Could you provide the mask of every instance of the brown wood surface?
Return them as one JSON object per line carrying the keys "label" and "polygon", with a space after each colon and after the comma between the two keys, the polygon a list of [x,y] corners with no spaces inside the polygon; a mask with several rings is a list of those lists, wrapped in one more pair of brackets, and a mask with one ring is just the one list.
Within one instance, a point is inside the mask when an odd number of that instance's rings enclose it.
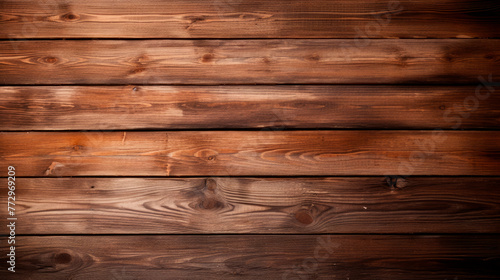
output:
{"label": "brown wood surface", "polygon": [[146,129],[207,129],[266,128],[273,130],[288,128],[338,128],[431,129],[435,128],[452,129],[495,129],[500,127],[500,95],[489,92],[483,85],[476,96],[476,86],[249,86],[59,86],[9,86],[0,88],[0,113],[4,121],[0,123],[0,130],[87,130]]}
{"label": "brown wood surface", "polygon": [[498,1],[488,0],[477,1],[441,0],[423,0],[419,1],[403,0],[372,1],[328,0],[305,1],[295,0],[254,0],[250,1],[238,0],[191,1],[181,0],[162,1],[156,0],[146,0],[136,1],[128,0],[114,1],[92,0],[81,1],[73,0],[60,1],[50,0],[1,0],[0,5],[0,38],[211,38],[361,38],[365,36],[375,38],[457,38],[500,37]]}
{"label": "brown wood surface", "polygon": [[16,42],[0,41],[0,83],[5,84],[200,84],[280,84],[328,83],[349,84],[428,83],[480,84],[478,77],[492,75],[492,81],[499,81],[500,40],[465,39],[385,40],[369,40],[370,44],[361,47],[347,46],[353,40],[317,40],[132,40],[24,41]]}
{"label": "brown wood surface", "polygon": [[0,133],[0,170],[6,170],[10,164],[16,168],[18,176],[209,176],[235,176],[282,175],[286,176],[307,175],[327,176],[332,175],[499,175],[500,132],[496,131],[342,131],[172,131],[166,132],[22,132]]}
{"label": "brown wood surface", "polygon": [[[0,279],[58,280],[165,279],[314,279],[419,280],[500,279],[500,96],[500,3],[493,0],[358,0],[211,0],[119,0],[0,0],[0,200],[4,201],[0,207]],[[7,197],[8,165],[16,168],[16,243],[9,244]],[[16,273],[7,271],[10,246],[15,245]]]}
{"label": "brown wood surface", "polygon": [[[18,225],[16,229],[18,234],[150,234],[237,233],[439,233],[500,233],[500,177],[474,178],[434,178],[418,177],[400,178],[395,186],[389,185],[383,177],[340,178],[210,178],[145,179],[141,178],[17,178],[16,185]],[[0,216],[7,216],[7,207],[1,207]],[[2,234],[9,234],[8,228],[2,226]],[[7,185],[7,179],[0,179],[2,186]],[[6,193],[1,193],[0,198],[6,202]]]}
{"label": "brown wood surface", "polygon": [[[21,236],[16,238],[17,272],[13,274],[1,269],[0,274],[4,279],[59,279],[92,280],[127,279],[294,279],[391,279],[395,280],[494,279],[500,278],[499,264],[500,239],[496,236],[405,236],[393,235],[371,236],[274,235],[237,235],[215,236],[205,235],[161,236]],[[6,237],[1,237],[1,252],[7,252]],[[7,255],[2,253],[0,261],[6,263]]]}

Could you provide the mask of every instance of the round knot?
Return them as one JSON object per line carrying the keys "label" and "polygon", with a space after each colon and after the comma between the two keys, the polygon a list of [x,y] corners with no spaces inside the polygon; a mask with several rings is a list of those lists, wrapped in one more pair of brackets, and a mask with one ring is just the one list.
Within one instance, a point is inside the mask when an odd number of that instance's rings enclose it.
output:
{"label": "round knot", "polygon": [[295,215],[296,220],[301,223],[306,225],[311,224],[314,220],[313,218],[308,211],[304,210],[299,210]]}

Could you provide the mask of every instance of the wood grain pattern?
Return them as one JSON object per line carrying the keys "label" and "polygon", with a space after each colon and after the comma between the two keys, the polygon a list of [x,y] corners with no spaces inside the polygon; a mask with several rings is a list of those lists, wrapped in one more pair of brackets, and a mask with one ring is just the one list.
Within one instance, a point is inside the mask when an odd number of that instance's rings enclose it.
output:
{"label": "wood grain pattern", "polygon": [[0,114],[4,118],[0,125],[0,130],[74,130],[159,129],[210,129],[265,128],[276,130],[288,128],[312,128],[431,129],[435,128],[494,129],[500,127],[500,96],[491,93],[483,86],[476,98],[476,86],[310,86],[227,86],[223,87],[205,86],[32,86],[10,87],[0,87]]}
{"label": "wood grain pattern", "polygon": [[[428,279],[434,280],[453,279],[498,279],[500,275],[498,268],[500,264],[500,240],[495,236],[400,236],[396,235],[374,236],[350,236],[258,235],[248,236],[242,235],[216,236],[204,235],[188,236],[52,236],[48,237],[19,236],[18,241],[16,274],[1,269],[0,276],[10,279],[35,279],[39,280],[80,279],[106,280],[113,279],[298,279],[385,279],[403,280]],[[0,245],[3,252],[7,251],[6,238],[2,236]],[[7,254],[0,254],[0,261],[6,264]]]}
{"label": "wood grain pattern", "polygon": [[[500,178],[433,178],[411,177],[407,179],[399,179],[396,186],[389,186],[383,177],[341,178],[208,178],[152,179],[122,178],[17,178],[16,185],[18,225],[16,229],[18,234],[149,234],[238,233],[454,233],[500,233]],[[7,216],[6,207],[0,209],[0,216]],[[6,179],[0,179],[1,186],[7,186]],[[1,233],[8,234],[8,228],[2,228]],[[8,200],[2,191],[0,198]]]}
{"label": "wood grain pattern", "polygon": [[[0,0],[0,171],[0,200],[7,202],[7,166],[16,167],[16,244],[8,227],[0,225],[0,279],[60,280],[158,279],[360,279],[417,280],[500,279],[500,97],[494,92],[500,81],[500,4],[494,0],[358,0],[208,0],[119,0]],[[16,274],[5,268],[15,244]],[[7,207],[0,207],[0,217],[8,217]]]}
{"label": "wood grain pattern", "polygon": [[320,0],[313,1],[287,0],[277,0],[273,1],[259,0],[246,1],[240,0],[191,1],[181,0],[162,1],[156,0],[143,0],[139,2],[130,0],[114,1],[90,0],[85,1],[67,0],[63,2],[52,0],[39,1],[33,0],[3,0],[0,4],[0,38],[179,38],[359,38],[365,36],[376,38],[457,38],[499,37],[499,6],[497,1],[490,0],[472,1],[441,1],[421,0],[378,1]]}
{"label": "wood grain pattern", "polygon": [[233,176],[285,175],[316,175],[320,176],[337,175],[499,175],[500,132],[468,131],[435,131],[201,131],[145,132],[22,132],[0,133],[0,170],[7,170],[8,165],[16,166],[18,176],[206,176],[229,175]]}
{"label": "wood grain pattern", "polygon": [[45,41],[0,42],[0,83],[5,84],[195,84],[284,84],[325,83],[348,84],[429,83],[479,84],[478,77],[492,75],[492,81],[499,81],[500,40],[462,39],[434,40],[371,40],[369,45],[363,47],[349,46],[353,40],[333,40],[155,40]]}

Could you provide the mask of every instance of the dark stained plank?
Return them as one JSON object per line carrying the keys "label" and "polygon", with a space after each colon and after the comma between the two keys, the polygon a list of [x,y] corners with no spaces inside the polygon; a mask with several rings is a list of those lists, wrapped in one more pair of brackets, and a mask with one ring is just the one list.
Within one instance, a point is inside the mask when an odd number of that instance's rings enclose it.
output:
{"label": "dark stained plank", "polygon": [[248,176],[271,175],[316,175],[320,176],[337,175],[500,175],[498,167],[500,163],[500,131],[495,131],[364,131],[180,131],[160,132],[8,132],[0,133],[0,170],[6,170],[9,165],[16,167],[18,176],[205,176],[229,175]]}
{"label": "dark stained plank", "polygon": [[[410,177],[406,179],[399,178],[396,186],[389,186],[384,177],[338,178],[208,178],[147,179],[133,178],[17,178],[16,203],[18,221],[17,234],[173,234],[214,233],[500,233],[500,177],[474,178],[442,178]],[[6,218],[7,207],[1,207],[0,214]],[[7,186],[7,179],[0,179],[1,186]],[[2,227],[1,233],[8,234],[8,228]],[[6,192],[0,195],[3,200],[7,201]]]}
{"label": "dark stained plank", "polygon": [[472,1],[393,0],[381,1],[320,0],[312,1],[290,0],[254,0],[250,1],[240,0],[191,1],[181,0],[162,1],[156,0],[143,0],[139,2],[130,0],[115,1],[93,0],[80,1],[74,0],[59,1],[51,0],[40,1],[34,0],[3,0],[0,4],[0,38],[204,38],[361,38],[365,37],[378,38],[458,38],[499,37],[499,3],[492,0]]}
{"label": "dark stained plank", "polygon": [[[231,235],[227,236],[209,235],[159,236],[16,236],[16,274],[2,268],[0,275],[4,279],[35,279],[39,280],[80,279],[106,280],[113,279],[296,279],[392,279],[396,280],[491,279],[498,279],[500,275],[499,267],[500,239],[496,236],[410,236],[388,235],[377,236],[369,235],[364,236],[284,235]],[[9,252],[6,238],[1,237],[1,252]],[[0,261],[6,266],[7,257],[5,253],[0,255]]]}
{"label": "dark stained plank", "polygon": [[21,41],[14,45],[8,41],[0,42],[0,84],[195,84],[294,84],[317,83],[360,84],[415,83],[449,83],[462,84],[467,83],[480,84],[478,77],[491,75],[493,81],[499,81],[500,40],[474,39],[374,40],[366,47],[344,47],[354,40],[332,40],[142,40],[126,41],[122,40],[34,41]]}
{"label": "dark stained plank", "polygon": [[0,130],[73,130],[160,129],[205,129],[266,128],[277,130],[288,128],[351,128],[430,129],[434,128],[453,129],[495,129],[500,127],[500,96],[492,93],[482,84],[476,94],[477,86],[323,86],[228,86],[222,87],[204,86],[34,86],[0,87],[0,115],[4,119],[0,124]]}

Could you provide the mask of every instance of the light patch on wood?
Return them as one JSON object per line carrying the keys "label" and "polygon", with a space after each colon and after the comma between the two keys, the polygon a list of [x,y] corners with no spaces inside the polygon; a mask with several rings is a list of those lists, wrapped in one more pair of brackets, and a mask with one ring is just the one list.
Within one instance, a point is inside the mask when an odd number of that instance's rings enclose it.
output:
{"label": "light patch on wood", "polygon": [[180,117],[184,116],[183,110],[181,109],[174,108],[170,108],[164,112],[165,115],[173,117]]}
{"label": "light patch on wood", "polygon": [[19,88],[15,87],[1,87],[0,90],[1,93],[4,94],[14,94],[18,92],[19,92]]}
{"label": "light patch on wood", "polygon": [[58,162],[52,162],[46,170],[45,173],[46,176],[52,175],[56,168],[64,166],[64,165]]}
{"label": "light patch on wood", "polygon": [[72,99],[80,92],[78,87],[53,87],[52,86],[51,91],[57,99],[57,101],[61,102],[62,103],[72,103]]}

